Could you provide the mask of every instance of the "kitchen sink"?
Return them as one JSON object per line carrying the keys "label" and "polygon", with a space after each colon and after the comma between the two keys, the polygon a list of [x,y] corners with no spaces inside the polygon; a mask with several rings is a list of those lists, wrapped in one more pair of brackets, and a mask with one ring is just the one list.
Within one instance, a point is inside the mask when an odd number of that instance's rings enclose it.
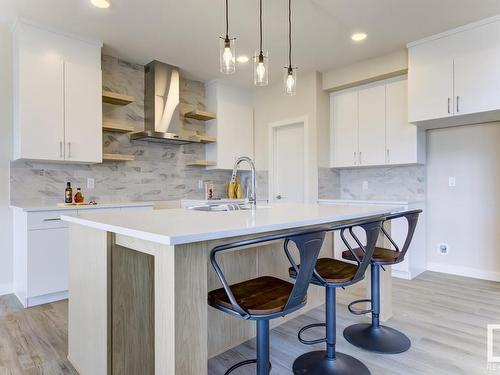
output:
{"label": "kitchen sink", "polygon": [[191,210],[202,211],[216,212],[225,211],[231,211],[250,210],[252,209],[252,205],[248,203],[222,203],[218,204],[210,204],[197,206],[187,207]]}

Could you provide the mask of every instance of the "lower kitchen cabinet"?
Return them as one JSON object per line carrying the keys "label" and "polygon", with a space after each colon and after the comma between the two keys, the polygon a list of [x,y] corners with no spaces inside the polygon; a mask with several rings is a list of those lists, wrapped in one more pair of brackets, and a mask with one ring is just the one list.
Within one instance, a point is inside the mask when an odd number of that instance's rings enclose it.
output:
{"label": "lower kitchen cabinet", "polygon": [[28,211],[18,207],[13,207],[14,239],[14,269],[13,292],[25,308],[68,298],[68,264],[69,242],[69,224],[60,219],[60,215],[68,215],[72,216],[87,213],[91,210],[93,213],[138,211],[152,209],[152,205],[141,206],[106,208],[89,208],[77,210],[60,210]]}

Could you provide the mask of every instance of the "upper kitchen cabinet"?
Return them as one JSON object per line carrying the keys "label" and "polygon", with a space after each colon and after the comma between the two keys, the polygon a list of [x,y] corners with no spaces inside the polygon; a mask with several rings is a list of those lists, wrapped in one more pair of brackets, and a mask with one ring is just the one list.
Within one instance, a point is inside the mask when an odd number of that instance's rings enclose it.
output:
{"label": "upper kitchen cabinet", "polygon": [[330,167],[335,168],[350,167],[412,164],[425,163],[425,133],[407,122],[407,80],[403,77],[399,77],[331,94],[331,147],[330,152],[331,158]]}
{"label": "upper kitchen cabinet", "polygon": [[79,38],[64,35],[19,21],[14,30],[14,115],[15,119],[14,134],[14,159],[57,161],[81,163],[102,163],[102,152],[101,53],[101,43],[85,41]]}
{"label": "upper kitchen cabinet", "polygon": [[[214,81],[207,84],[206,92],[207,100],[207,110],[216,114],[216,119],[207,122],[207,134],[217,139],[217,143],[211,143],[206,145],[206,159],[215,162],[209,169],[233,169],[237,157],[244,156],[254,157],[254,120],[253,97],[251,91],[224,83],[218,81]],[[242,170],[248,167],[242,165]]]}
{"label": "upper kitchen cabinet", "polygon": [[408,45],[409,57],[409,121],[425,128],[433,128],[492,121],[500,119],[500,41],[500,18],[498,16],[437,35]]}

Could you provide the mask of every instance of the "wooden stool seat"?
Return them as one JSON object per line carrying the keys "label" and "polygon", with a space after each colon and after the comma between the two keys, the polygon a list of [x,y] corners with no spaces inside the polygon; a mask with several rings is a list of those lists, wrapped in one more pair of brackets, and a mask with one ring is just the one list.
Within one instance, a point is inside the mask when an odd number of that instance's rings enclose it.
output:
{"label": "wooden stool seat", "polygon": [[[262,315],[275,313],[283,310],[287,302],[294,285],[292,283],[270,276],[264,276],[235,284],[230,286],[235,298],[239,305],[251,314]],[[232,306],[226,293],[223,287],[209,292],[208,297],[209,304],[215,307],[219,305],[232,310]]]}
{"label": "wooden stool seat", "polygon": [[[328,258],[321,258],[317,260],[315,268],[319,275],[329,283],[341,283],[351,281],[354,277],[358,269],[358,266],[345,262],[336,259]],[[292,267],[288,269],[290,277],[295,278],[296,276],[296,270]]]}
{"label": "wooden stool seat", "polygon": [[[372,259],[373,262],[388,264],[391,264],[396,262],[401,254],[400,252],[392,250],[379,247],[376,247],[373,254]],[[342,257],[345,259],[355,261],[355,258],[352,253],[348,250],[347,250],[342,253]],[[364,255],[363,249],[358,248],[352,249],[356,255],[361,259],[363,259]]]}

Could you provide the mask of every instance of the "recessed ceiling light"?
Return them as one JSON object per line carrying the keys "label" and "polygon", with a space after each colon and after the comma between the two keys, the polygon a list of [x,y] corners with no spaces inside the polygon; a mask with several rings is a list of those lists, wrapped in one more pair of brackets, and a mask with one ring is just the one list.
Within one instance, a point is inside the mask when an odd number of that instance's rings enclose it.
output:
{"label": "recessed ceiling light", "polygon": [[363,33],[357,33],[353,34],[352,37],[351,37],[353,41],[357,41],[358,42],[363,40],[367,38],[367,34]]}
{"label": "recessed ceiling light", "polygon": [[110,6],[110,1],[108,0],[91,0],[91,2],[95,7],[102,8],[109,8]]}
{"label": "recessed ceiling light", "polygon": [[249,61],[249,57],[245,55],[242,55],[237,57],[237,61],[240,63],[247,63]]}

